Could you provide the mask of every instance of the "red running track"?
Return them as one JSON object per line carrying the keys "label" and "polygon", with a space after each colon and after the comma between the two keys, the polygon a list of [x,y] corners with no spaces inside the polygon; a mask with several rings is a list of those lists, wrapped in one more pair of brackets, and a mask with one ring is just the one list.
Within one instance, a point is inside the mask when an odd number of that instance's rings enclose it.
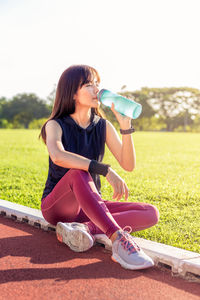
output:
{"label": "red running track", "polygon": [[175,300],[200,300],[200,284],[184,280],[176,277],[172,277],[170,271],[162,271],[155,267],[147,270],[135,271],[126,270],[116,263],[111,260],[110,253],[100,246],[96,246],[84,253],[77,253],[73,252],[66,246],[58,242],[54,233],[41,230],[22,223],[16,222],[1,216],[0,219],[0,299],[34,299],[55,300],[59,299],[82,300],[119,300],[124,299],[129,300],[158,300],[172,299]]}

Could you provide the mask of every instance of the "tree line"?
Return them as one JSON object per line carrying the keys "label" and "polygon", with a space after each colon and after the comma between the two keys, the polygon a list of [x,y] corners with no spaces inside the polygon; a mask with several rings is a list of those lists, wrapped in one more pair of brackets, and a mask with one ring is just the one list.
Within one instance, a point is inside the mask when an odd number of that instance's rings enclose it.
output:
{"label": "tree line", "polygon": [[36,95],[31,93],[31,94],[24,93],[22,94],[18,94],[11,99],[7,99],[4,97],[0,98],[0,128],[39,128],[44,120],[46,120],[50,114],[52,106],[48,103],[40,98]]}
{"label": "tree line", "polygon": [[[142,106],[142,113],[139,118],[133,121],[134,125],[138,130],[145,131],[175,131],[196,132],[200,132],[200,90],[192,88],[183,87],[179,88],[149,88],[145,87],[136,91],[126,91],[123,89],[118,93],[141,104]],[[45,121],[49,116],[51,112],[53,103],[55,96],[55,88],[45,100],[40,99],[36,94],[18,94],[11,99],[7,99],[4,97],[0,97],[0,128],[32,128],[30,129],[40,128]],[[102,109],[107,119],[114,123],[116,122],[114,115],[109,108],[102,106]]]}

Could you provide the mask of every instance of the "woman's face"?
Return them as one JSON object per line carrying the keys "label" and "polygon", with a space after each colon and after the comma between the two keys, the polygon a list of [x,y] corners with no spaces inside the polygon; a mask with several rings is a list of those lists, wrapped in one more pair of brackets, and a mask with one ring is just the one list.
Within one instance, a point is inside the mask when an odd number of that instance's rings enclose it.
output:
{"label": "woman's face", "polygon": [[80,88],[79,88],[77,92],[74,96],[74,99],[76,103],[76,107],[79,106],[91,108],[96,108],[99,106],[99,102],[97,98],[97,94],[99,90],[98,87],[98,83],[96,82],[90,82],[86,84],[85,84]]}

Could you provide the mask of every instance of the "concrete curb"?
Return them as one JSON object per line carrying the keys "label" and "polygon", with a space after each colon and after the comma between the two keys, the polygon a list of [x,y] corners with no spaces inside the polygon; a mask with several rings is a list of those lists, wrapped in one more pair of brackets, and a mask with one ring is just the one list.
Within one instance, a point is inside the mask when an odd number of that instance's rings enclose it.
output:
{"label": "concrete curb", "polygon": [[[182,277],[191,281],[195,281],[200,282],[200,253],[196,253],[178,248],[155,242],[135,237],[135,239],[138,244],[144,251],[148,255],[154,260],[155,265],[168,268],[172,270],[173,275]],[[48,230],[55,231],[55,227],[45,221],[40,210],[35,209],[4,200],[0,200],[0,214],[7,217],[35,226],[44,230]],[[106,244],[105,242],[105,248],[110,250],[110,243]]]}

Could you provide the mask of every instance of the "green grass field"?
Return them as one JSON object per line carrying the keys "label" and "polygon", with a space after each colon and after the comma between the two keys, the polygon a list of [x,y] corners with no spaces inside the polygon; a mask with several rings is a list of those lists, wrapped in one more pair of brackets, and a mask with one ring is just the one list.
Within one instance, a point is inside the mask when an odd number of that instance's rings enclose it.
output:
{"label": "green grass field", "polygon": [[[139,232],[134,235],[196,252],[200,252],[200,231],[199,227],[200,211],[200,134],[188,133],[137,132],[133,135],[137,156],[137,166],[135,170],[130,173],[123,171],[116,161],[107,150],[103,161],[109,162],[112,166],[126,182],[129,188],[129,201],[138,202],[146,202],[156,205],[160,212],[160,220],[158,224],[152,228]],[[38,138],[39,130],[6,130],[0,129],[0,155],[1,159],[0,168],[0,198],[35,208],[40,208],[40,200],[46,179],[48,167],[48,155],[45,145]],[[112,199],[112,190],[105,178],[102,178],[102,193],[104,199]]]}

